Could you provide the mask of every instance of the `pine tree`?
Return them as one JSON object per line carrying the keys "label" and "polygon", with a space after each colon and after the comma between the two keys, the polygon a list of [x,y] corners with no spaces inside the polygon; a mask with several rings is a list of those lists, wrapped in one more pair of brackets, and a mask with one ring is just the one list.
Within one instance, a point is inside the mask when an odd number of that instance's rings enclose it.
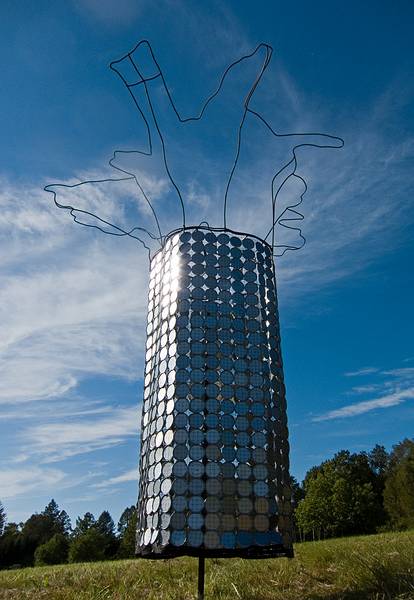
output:
{"label": "pine tree", "polygon": [[130,519],[134,516],[136,511],[136,507],[134,506],[130,506],[125,509],[121,515],[117,527],[118,535],[122,538],[128,526]]}
{"label": "pine tree", "polygon": [[96,521],[94,516],[91,512],[86,512],[83,517],[78,517],[76,520],[76,525],[73,531],[73,537],[77,537],[85,533],[96,525]]}
{"label": "pine tree", "polygon": [[136,527],[137,523],[137,511],[135,505],[125,509],[121,516],[118,526],[118,530],[120,533],[120,544],[118,554],[119,558],[133,558],[135,554]]}
{"label": "pine tree", "polygon": [[115,527],[114,522],[109,512],[105,510],[101,514],[96,522],[96,526],[97,530],[105,536],[109,538],[115,537]]}
{"label": "pine tree", "polygon": [[65,510],[60,510],[58,505],[54,499],[52,499],[41,514],[48,518],[52,524],[57,533],[60,533],[64,535],[68,535],[71,530],[71,524],[70,519],[68,515]]}
{"label": "pine tree", "polygon": [[113,519],[108,511],[103,511],[96,522],[95,527],[98,532],[102,535],[105,541],[105,545],[104,552],[105,558],[113,558],[116,554],[119,546],[119,542],[115,534],[115,527]]}

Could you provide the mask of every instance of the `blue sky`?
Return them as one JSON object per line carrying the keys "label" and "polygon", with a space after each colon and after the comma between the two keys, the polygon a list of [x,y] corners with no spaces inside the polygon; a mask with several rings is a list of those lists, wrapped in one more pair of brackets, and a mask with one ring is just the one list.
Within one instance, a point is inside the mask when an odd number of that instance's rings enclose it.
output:
{"label": "blue sky", "polygon": [[[54,182],[70,182],[110,175],[107,162],[115,148],[139,148],[145,132],[124,87],[107,65],[145,38],[150,40],[178,105],[184,114],[194,114],[203,98],[211,92],[225,66],[263,41],[275,47],[272,63],[254,104],[278,131],[319,131],[342,136],[346,144],[343,150],[300,150],[298,172],[308,180],[309,189],[303,205],[306,246],[302,251],[286,255],[276,263],[289,417],[292,473],[301,480],[308,468],[343,448],[361,452],[380,442],[387,447],[412,434],[414,421],[413,274],[413,130],[412,33],[413,5],[408,2],[297,2],[291,6],[277,2],[164,2],[95,0],[6,2],[0,8],[2,79],[0,98],[0,234],[4,249],[1,254],[0,419],[0,496],[11,520],[22,521],[53,498],[74,517],[89,510],[97,514],[108,508],[116,520],[123,508],[135,502],[137,491],[138,428],[145,339],[147,257],[138,244],[74,225],[66,213],[55,208],[43,185]],[[225,119],[233,117],[217,110],[213,137],[203,126],[192,137],[193,161],[177,150],[178,171],[186,176],[184,188],[191,215],[217,220],[220,166],[225,152]],[[233,226],[259,232],[268,224],[268,175],[287,151],[255,133],[243,157],[241,174],[234,187],[230,213]],[[141,202],[131,202],[128,188],[101,186],[75,198],[121,224],[140,224],[149,218]],[[165,177],[156,166],[135,165],[158,207],[169,205]],[[236,100],[243,88],[243,73],[235,73],[228,98]],[[173,205],[164,211],[166,227],[175,223]]]}

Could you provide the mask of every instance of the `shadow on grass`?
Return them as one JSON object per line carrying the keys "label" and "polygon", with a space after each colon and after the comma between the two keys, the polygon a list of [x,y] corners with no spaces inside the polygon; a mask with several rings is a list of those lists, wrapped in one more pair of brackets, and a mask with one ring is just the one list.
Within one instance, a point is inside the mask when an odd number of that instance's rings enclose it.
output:
{"label": "shadow on grass", "polygon": [[309,600],[396,600],[401,599],[411,600],[414,596],[408,595],[409,591],[405,592],[401,591],[391,592],[392,593],[363,590],[355,590],[351,591],[339,592],[332,594],[313,595],[309,596]]}
{"label": "shadow on grass", "polygon": [[[332,593],[311,593],[299,596],[296,598],[303,600],[410,600],[414,599],[414,590],[401,590],[393,592],[380,592],[373,590],[360,589],[362,590],[346,591],[340,591]],[[241,600],[269,600],[269,596],[262,596],[254,593],[249,595],[243,594],[240,596]],[[275,600],[279,600],[280,596],[275,596]],[[206,594],[206,600],[208,600],[208,594]],[[293,596],[288,596],[286,597],[290,598]]]}

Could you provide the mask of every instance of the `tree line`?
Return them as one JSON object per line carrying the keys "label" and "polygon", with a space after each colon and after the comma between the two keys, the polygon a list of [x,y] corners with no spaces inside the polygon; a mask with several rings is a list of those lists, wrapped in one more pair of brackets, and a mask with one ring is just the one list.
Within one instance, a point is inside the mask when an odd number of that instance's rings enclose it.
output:
{"label": "tree line", "polygon": [[53,498],[41,513],[35,513],[24,523],[6,523],[6,516],[4,508],[0,502],[0,568],[9,568],[13,566],[39,566],[72,562],[82,562],[130,558],[134,556],[136,517],[136,510],[134,506],[126,508],[121,515],[116,530],[113,519],[108,511],[104,510],[96,520],[91,512],[86,512],[82,517],[78,517],[73,529],[67,512],[61,509]]}
{"label": "tree line", "polygon": [[[388,453],[383,446],[377,445],[369,452],[352,453],[346,450],[339,451],[333,458],[309,469],[301,485],[292,477],[291,482],[296,541],[303,541],[342,536],[374,533],[380,531],[414,528],[414,440],[404,439]],[[25,566],[130,558],[134,556],[136,518],[136,510],[134,506],[124,509],[116,528],[109,511],[103,511],[97,519],[89,512],[77,519],[73,529],[67,513],[52,499],[42,512],[31,515],[25,523],[7,522],[5,511],[0,501],[0,568],[9,568],[16,565]]]}
{"label": "tree line", "polygon": [[345,450],[339,452],[332,458],[310,469],[301,485],[293,480],[292,485],[296,539],[302,541],[350,535],[366,534],[393,529],[406,529],[414,527],[414,440],[406,439],[393,447],[391,452],[387,453],[384,446],[377,445],[369,452],[351,453]]}

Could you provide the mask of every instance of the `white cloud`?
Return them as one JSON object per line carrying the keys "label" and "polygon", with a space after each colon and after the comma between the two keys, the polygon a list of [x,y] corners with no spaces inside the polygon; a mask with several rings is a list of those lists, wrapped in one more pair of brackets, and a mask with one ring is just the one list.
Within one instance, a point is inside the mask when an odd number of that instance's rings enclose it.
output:
{"label": "white cloud", "polygon": [[407,367],[405,368],[401,368],[389,370],[385,370],[381,372],[385,375],[390,375],[401,379],[410,378],[414,377],[414,367]]}
{"label": "white cloud", "polygon": [[357,395],[371,393],[381,393],[386,394],[395,392],[410,387],[414,384],[414,368],[410,367],[398,368],[386,370],[382,370],[378,368],[368,367],[353,372],[345,373],[345,376],[351,377],[354,376],[375,376],[376,380],[364,385],[353,386],[347,394],[352,395]]}
{"label": "white cloud", "polygon": [[[70,403],[68,403],[67,398],[55,398],[53,402],[53,419],[60,419],[72,417],[103,414],[107,414],[111,409],[108,405],[104,405],[99,401],[93,401],[83,398],[78,398],[72,395],[70,399]],[[36,418],[43,417],[50,417],[50,403],[47,398],[45,402],[39,401],[35,403],[25,405],[24,410],[18,404],[8,408],[4,407],[0,412],[0,420],[29,420],[33,422]]]}
{"label": "white cloud", "polygon": [[21,401],[55,398],[65,394],[77,385],[77,379],[60,368],[56,368],[56,366],[41,360],[22,358],[13,358],[7,359],[7,355],[5,360],[1,360],[0,367],[0,403],[13,403]]}
{"label": "white cloud", "polygon": [[382,397],[345,406],[339,409],[333,410],[321,415],[317,416],[312,419],[315,422],[323,421],[341,418],[345,418],[357,416],[374,410],[387,408],[398,405],[406,401],[414,398],[414,386],[413,388],[398,392],[393,393]]}
{"label": "white cloud", "polygon": [[21,437],[24,443],[22,450],[24,457],[30,452],[31,456],[36,456],[38,461],[42,463],[50,463],[60,461],[74,456],[108,448],[123,443],[130,437],[137,437],[139,430],[139,419],[140,413],[137,406],[125,408],[109,408],[106,414],[99,418],[88,419],[85,415],[79,419],[67,419],[63,422],[48,422],[35,425],[22,431]]}
{"label": "white cloud", "polygon": [[366,367],[350,372],[346,372],[344,375],[347,377],[361,376],[370,375],[378,372],[379,370],[378,368],[374,367]]}
{"label": "white cloud", "polygon": [[143,0],[117,0],[117,3],[112,0],[74,0],[75,6],[82,15],[86,13],[95,20],[112,27],[127,26],[141,14],[147,3]]}
{"label": "white cloud", "polygon": [[414,368],[410,367],[382,370],[372,367],[367,367],[357,371],[345,374],[349,376],[370,375],[374,375],[374,380],[365,385],[351,387],[353,388],[346,394],[351,395],[371,394],[375,393],[378,397],[351,404],[346,405],[338,409],[332,410],[324,414],[316,416],[312,420],[316,422],[356,416],[373,411],[377,409],[383,409],[395,406],[414,398]]}
{"label": "white cloud", "polygon": [[355,395],[371,393],[376,392],[385,386],[378,384],[372,384],[370,385],[355,386],[351,388],[351,389],[347,394],[351,395]]}
{"label": "white cloud", "polygon": [[124,483],[132,481],[138,481],[138,468],[134,468],[118,476],[112,477],[105,481],[94,485],[93,487],[100,488],[104,488],[119,484],[120,483]]}
{"label": "white cloud", "polygon": [[17,468],[0,470],[0,486],[2,499],[6,499],[11,498],[25,494],[32,493],[50,488],[55,490],[57,485],[64,481],[66,476],[64,472],[58,469],[33,467]]}
{"label": "white cloud", "polygon": [[[0,195],[0,206],[6,209],[7,219],[0,220],[0,236],[9,243],[11,222],[18,225],[11,232],[11,258],[0,264],[3,284],[0,293],[0,403],[22,402],[63,396],[88,374],[101,374],[131,378],[140,377],[139,359],[143,352],[146,303],[145,289],[148,269],[147,257],[137,245],[128,240],[99,235],[73,224],[68,215],[54,207],[50,196],[34,188],[14,187],[6,182]],[[103,208],[107,205],[101,191],[98,196]]]}
{"label": "white cloud", "polygon": [[[3,286],[0,292],[0,403],[12,403],[61,396],[76,388],[77,383],[90,374],[106,374],[131,378],[140,377],[146,307],[147,257],[139,245],[123,238],[115,238],[74,225],[67,213],[54,207],[51,196],[32,186],[18,186],[2,181],[0,224],[0,236],[8,243],[10,251],[0,259]],[[280,293],[283,299],[301,296],[328,283],[349,275],[386,249],[387,235],[391,235],[398,222],[398,209],[409,181],[409,173],[398,169],[410,146],[409,140],[385,141],[378,132],[376,115],[363,129],[344,132],[348,145],[343,151],[303,152],[299,158],[299,172],[310,175],[309,192],[304,205],[309,215],[303,229],[310,242],[301,253],[285,257],[277,266]],[[127,183],[85,187],[80,197],[78,191],[66,192],[61,199],[70,199],[75,192],[77,204],[85,199],[85,206],[122,224],[131,219],[123,201],[131,197],[139,215],[148,217],[135,192],[129,192]],[[258,191],[255,202],[243,202],[244,178],[232,191],[238,198],[235,227],[257,230],[269,223],[269,195],[263,180],[252,178]],[[194,177],[189,188],[191,200],[206,208],[208,220],[213,223],[218,218],[207,198],[208,192]],[[291,79],[280,76],[288,105],[293,94],[306,123],[312,122],[312,107],[307,107]],[[151,174],[144,183],[160,202],[165,191],[165,182]],[[247,180],[269,156],[269,146],[245,176]],[[354,376],[373,373],[373,366],[353,372]],[[397,174],[400,194],[395,196]],[[376,201],[381,188],[381,203]]]}
{"label": "white cloud", "polygon": [[[21,186],[2,181],[0,197],[0,236],[10,251],[0,256],[0,272],[3,284],[0,294],[0,403],[12,405],[23,402],[60,399],[74,393],[79,382],[91,375],[109,375],[131,379],[140,377],[144,341],[148,260],[141,247],[125,238],[115,238],[73,224],[68,214],[55,208],[50,195],[43,193],[40,186]],[[411,176],[409,170],[400,168],[414,143],[409,139],[385,139],[380,126],[388,107],[384,103],[363,126],[342,115],[343,135],[348,143],[343,151],[300,151],[298,172],[308,178],[310,188],[303,205],[308,215],[303,227],[309,243],[300,254],[291,254],[278,263],[279,288],[284,298],[298,298],[361,269],[383,252],[397,244],[393,236],[400,223],[400,209],[404,208]],[[138,418],[115,408],[113,414],[93,423],[82,415],[76,423],[43,423],[26,430],[24,442],[30,442],[32,451],[40,460],[53,461],[117,444],[137,432]],[[258,149],[257,157],[233,188],[233,227],[260,232],[269,226],[270,203],[268,173],[274,171],[272,141]],[[130,221],[132,207],[145,220],[151,217],[136,190],[129,192],[127,184],[83,188],[80,198],[77,190],[63,194],[62,198],[86,201],[84,206],[121,225]],[[331,117],[312,107],[295,86],[295,82],[279,69],[281,103],[279,114],[270,115],[273,123],[281,122],[290,130],[308,130],[322,121],[329,122]],[[319,419],[349,416],[404,401],[403,392],[390,390],[381,397],[322,415]],[[190,202],[213,224],[217,222],[217,212],[209,198],[216,192],[192,176],[188,189]],[[144,183],[160,204],[166,191],[165,179],[148,173]],[[346,374],[350,376],[375,374],[374,366]],[[195,154],[194,162],[201,173],[208,160]],[[291,123],[281,117],[291,105],[293,112]],[[22,460],[30,454],[28,445],[21,453]],[[273,98],[264,95],[262,99],[269,107]],[[355,389],[355,393],[368,393],[367,389]],[[209,182],[214,181],[215,172],[211,172]],[[406,213],[406,225],[411,217]],[[246,193],[252,183],[251,194]]]}

